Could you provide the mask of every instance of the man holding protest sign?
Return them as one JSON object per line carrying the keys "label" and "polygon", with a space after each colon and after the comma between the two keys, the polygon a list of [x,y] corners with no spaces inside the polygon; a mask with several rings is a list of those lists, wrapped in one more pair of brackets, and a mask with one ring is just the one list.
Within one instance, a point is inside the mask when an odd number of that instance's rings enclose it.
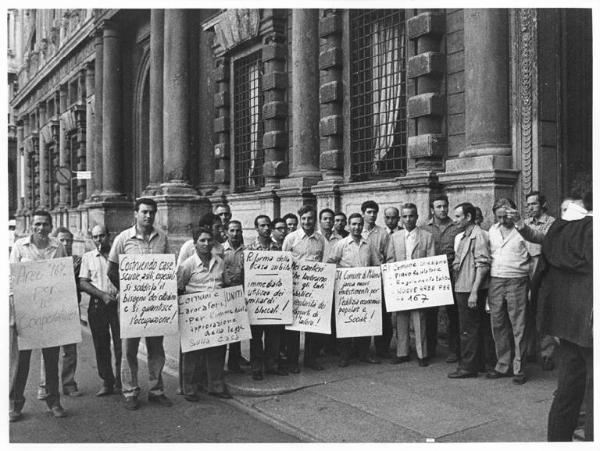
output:
{"label": "man holding protest sign", "polygon": [[[338,241],[335,247],[327,259],[326,263],[334,263],[340,268],[353,268],[373,266],[378,266],[382,263],[371,246],[367,242],[362,235],[364,220],[361,214],[357,213],[352,213],[349,218],[350,235]],[[377,359],[369,356],[369,350],[371,339],[370,335],[361,337],[340,339],[341,356],[338,366],[343,367],[348,366],[352,350],[352,344],[356,347],[360,361],[373,364],[382,363]]]}
{"label": "man holding protest sign", "polygon": [[[209,212],[201,217],[198,224],[198,228],[207,227],[212,228],[214,239],[214,243],[212,253],[218,255],[222,258],[224,257],[224,248],[222,243],[226,241],[225,226],[219,216]],[[193,256],[196,252],[194,240],[191,239],[185,242],[184,242],[179,251],[177,262],[178,266],[189,257]]]}
{"label": "man holding protest sign", "polygon": [[[102,225],[97,225],[92,228],[92,238],[97,249],[88,252],[83,255],[79,277],[81,290],[89,294],[90,298],[88,309],[88,321],[92,335],[96,357],[98,373],[103,382],[102,388],[97,392],[95,396],[104,396],[121,392],[121,368],[122,350],[117,297],[118,291],[108,278],[107,273],[110,244],[108,229]],[[115,359],[115,371],[113,372],[111,357],[111,334]]]}
{"label": "man holding protest sign", "polygon": [[[119,269],[119,254],[169,254],[169,247],[166,234],[153,226],[157,210],[157,204],[153,199],[141,198],[135,202],[134,226],[121,232],[115,239],[109,254],[108,276],[113,285],[120,289]],[[145,339],[148,356],[149,388],[148,400],[166,407],[172,406],[172,402],[164,394],[162,372],[165,362],[165,354],[163,344],[163,336],[152,336]],[[129,410],[136,410],[139,406],[138,397],[140,390],[138,383],[138,361],[137,357],[140,337],[124,339],[125,347],[125,361],[121,366],[122,391],[125,398],[125,407]]]}
{"label": "man holding protest sign", "polygon": [[[283,250],[291,252],[294,258],[317,262],[322,262],[326,245],[326,240],[315,228],[316,213],[315,208],[311,205],[303,205],[298,211],[301,228],[287,235],[284,241]],[[305,337],[304,366],[319,371],[325,369],[318,363],[317,358],[323,345],[323,340],[321,334],[306,332]],[[285,334],[288,364],[292,373],[299,373],[298,362],[300,339],[299,331],[286,330]]]}
{"label": "man holding protest sign", "polygon": [[[202,227],[195,233],[194,240],[196,247],[196,253],[184,261],[177,269],[177,285],[179,294],[187,294],[215,290],[223,287],[223,277],[225,265],[222,259],[218,255],[211,253],[214,241],[212,228]],[[225,385],[223,369],[225,361],[226,345],[221,345],[183,353],[183,386],[185,399],[191,402],[200,401],[197,394],[198,386],[206,390],[210,395],[226,399],[232,398]]]}
{"label": "man holding protest sign", "polygon": [[[435,256],[435,251],[433,237],[431,233],[416,226],[418,216],[416,204],[407,203],[402,206],[401,215],[404,230],[393,234],[388,245],[386,259],[387,263]],[[392,320],[395,324],[397,339],[396,357],[391,361],[392,365],[409,361],[410,341],[410,323],[412,323],[419,366],[424,367],[428,365],[426,326],[425,313],[424,309],[412,309],[414,310],[394,312]]]}
{"label": "man holding protest sign", "polygon": [[[32,234],[16,241],[12,248],[9,261],[13,263],[39,261],[59,258],[67,256],[66,250],[59,241],[49,236],[52,229],[52,219],[49,213],[45,211],[35,211],[32,216]],[[9,402],[10,400],[9,421],[13,422],[22,419],[22,409],[25,403],[24,392],[26,386],[30,365],[31,349],[17,350],[17,337],[20,333],[17,329],[11,294],[10,324],[11,352],[10,364],[11,368]],[[58,365],[60,346],[42,348],[42,352],[46,376],[46,386],[47,396],[45,400],[53,415],[58,418],[65,417],[66,413],[60,403]]]}

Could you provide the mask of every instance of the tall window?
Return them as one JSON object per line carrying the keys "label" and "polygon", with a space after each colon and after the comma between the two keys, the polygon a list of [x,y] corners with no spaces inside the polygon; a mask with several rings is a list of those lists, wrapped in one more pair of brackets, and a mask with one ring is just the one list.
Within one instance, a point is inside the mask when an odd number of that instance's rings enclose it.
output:
{"label": "tall window", "polygon": [[262,148],[263,130],[262,110],[264,101],[262,91],[262,69],[261,52],[259,51],[234,61],[234,71],[233,84],[234,100],[233,104],[234,118],[233,134],[234,142],[234,181],[235,191],[239,192],[256,190],[264,185],[263,169],[264,153]]}
{"label": "tall window", "polygon": [[350,41],[351,45],[350,70],[351,171],[353,180],[362,180],[401,175],[405,174],[407,161],[406,154],[407,132],[406,128],[405,27],[404,12],[399,10],[380,10],[350,10]]}

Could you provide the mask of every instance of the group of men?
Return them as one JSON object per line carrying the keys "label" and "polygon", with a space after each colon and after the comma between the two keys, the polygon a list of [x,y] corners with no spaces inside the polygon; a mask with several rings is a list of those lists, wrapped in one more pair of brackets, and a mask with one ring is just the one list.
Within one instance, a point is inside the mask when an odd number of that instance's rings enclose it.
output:
{"label": "group of men", "polygon": [[[200,219],[192,238],[181,247],[177,261],[177,287],[180,294],[244,284],[243,250],[288,251],[296,259],[337,264],[340,268],[363,267],[446,254],[454,293],[454,304],[446,306],[447,324],[448,363],[458,362],[458,368],[447,376],[452,379],[475,377],[483,371],[489,379],[512,377],[515,384],[526,383],[527,343],[542,343],[544,369],[551,369],[554,338],[536,335],[529,283],[542,250],[542,242],[554,219],[546,214],[547,205],[542,193],[532,192],[526,197],[530,218],[522,221],[511,199],[497,199],[492,209],[496,220],[488,232],[480,227],[483,219],[480,209],[467,202],[456,205],[450,218],[448,198],[444,195],[433,196],[430,203],[430,219],[419,226],[417,205],[409,203],[384,209],[384,227],[376,225],[380,206],[373,200],[364,201],[359,212],[348,215],[326,208],[317,213],[313,205],[303,205],[297,212],[273,219],[261,213],[253,220],[257,236],[251,243],[244,243],[242,222],[233,218],[228,205],[222,205]],[[80,290],[90,295],[88,318],[93,339],[99,375],[103,382],[97,397],[122,392],[127,410],[139,408],[138,359],[139,337],[120,340],[118,310],[119,254],[165,254],[170,252],[167,235],[154,225],[158,205],[151,199],[142,198],[135,201],[134,226],[117,235],[111,247],[107,227],[98,224],[91,231],[96,249],[84,254],[75,270]],[[414,346],[419,366],[425,367],[438,351],[438,307],[389,313],[382,302],[382,334],[373,339],[375,354],[371,355],[371,337],[338,340],[335,335],[335,313],[332,317],[332,335],[305,333],[304,367],[319,371],[324,369],[319,360],[322,352],[339,356],[338,366],[346,368],[355,356],[362,362],[377,364],[387,358],[393,365],[410,361],[411,351],[410,328],[414,330]],[[300,333],[278,325],[251,325],[250,363],[252,380],[261,381],[265,374],[282,376],[300,372]],[[222,398],[231,398],[223,379],[227,349],[225,345],[182,354],[180,360],[180,391],[189,402],[197,402],[200,390]],[[51,237],[52,219],[48,212],[38,211],[32,215],[32,235],[16,241],[11,252],[10,262],[59,258],[70,254],[58,240]],[[148,401],[164,406],[173,405],[164,393],[162,370],[165,363],[163,337],[146,337],[149,379]],[[31,351],[14,351],[11,362],[10,421],[20,420]],[[58,384],[58,347],[42,349],[45,372],[45,399],[56,418],[66,415],[60,404]],[[229,345],[228,370],[243,373],[241,366],[248,363],[242,355],[240,343]],[[63,382],[63,393],[78,393],[77,388],[69,387]],[[390,343],[394,335],[396,339],[395,354],[391,354]],[[115,361],[114,372],[111,360],[111,339]],[[11,324],[12,337],[17,336],[13,320]],[[122,345],[126,358],[121,363]]]}

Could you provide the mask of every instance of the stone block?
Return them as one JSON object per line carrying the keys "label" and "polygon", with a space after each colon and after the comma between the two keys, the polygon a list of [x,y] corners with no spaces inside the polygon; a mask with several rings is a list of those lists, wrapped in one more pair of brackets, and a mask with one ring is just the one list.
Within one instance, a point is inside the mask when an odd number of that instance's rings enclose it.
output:
{"label": "stone block", "polygon": [[464,93],[460,92],[454,94],[448,95],[447,100],[447,112],[450,116],[450,114],[457,114],[465,112],[465,97]]}
{"label": "stone block", "polygon": [[339,169],[339,170],[343,169],[344,157],[344,152],[340,149],[334,149],[330,150],[324,151],[320,153],[320,168],[323,169],[334,170]]}
{"label": "stone block", "polygon": [[215,108],[229,107],[230,93],[227,91],[220,91],[222,92],[217,92],[214,96],[214,104]]}
{"label": "stone block", "polygon": [[214,120],[214,132],[217,133],[224,132],[228,132],[229,130],[229,116],[222,116],[215,119]]}
{"label": "stone block", "polygon": [[447,75],[447,91],[449,95],[456,93],[462,92],[466,91],[464,86],[465,82],[465,75],[464,70],[460,72]]}
{"label": "stone block", "polygon": [[459,114],[455,114],[449,115],[447,119],[448,125],[448,135],[456,135],[465,133],[465,116],[464,112]]}
{"label": "stone block", "polygon": [[287,47],[285,44],[273,43],[272,44],[263,46],[262,49],[262,61],[265,62],[275,60],[285,60],[287,56]]}
{"label": "stone block", "polygon": [[343,119],[341,115],[333,115],[325,117],[320,120],[320,132],[321,136],[328,136],[340,134],[343,132]]}
{"label": "stone block", "polygon": [[338,34],[342,32],[342,19],[341,15],[336,14],[332,14],[321,18],[319,24],[319,36],[323,38],[334,34]]}
{"label": "stone block", "polygon": [[464,30],[464,11],[461,9],[454,11],[448,11],[446,15],[446,32],[449,33],[459,30]]}
{"label": "stone block", "polygon": [[464,50],[464,31],[457,31],[446,35],[446,50],[448,54],[459,52]]}
{"label": "stone block", "polygon": [[434,93],[426,93],[411,97],[408,100],[408,106],[407,110],[409,118],[416,118],[426,116],[443,116],[444,112],[444,100],[440,94]]}
{"label": "stone block", "polygon": [[427,75],[431,76],[433,75],[437,76],[443,74],[445,70],[445,55],[439,52],[426,52],[409,58],[407,74],[409,78],[415,78]]}
{"label": "stone block", "polygon": [[272,177],[281,178],[287,175],[287,166],[286,162],[281,160],[275,161],[268,161],[263,164],[263,175],[267,177]]}
{"label": "stone block", "polygon": [[282,148],[287,147],[288,139],[287,132],[281,131],[272,131],[264,133],[263,138],[263,149],[278,148]]}
{"label": "stone block", "polygon": [[337,81],[332,81],[321,85],[319,95],[320,103],[329,103],[339,101],[341,101],[343,97],[343,87],[341,82]]}
{"label": "stone block", "polygon": [[459,72],[463,72],[465,68],[464,63],[465,59],[464,55],[464,51],[460,51],[456,53],[447,54],[446,59],[446,68],[447,74],[453,74]]}
{"label": "stone block", "polygon": [[215,67],[213,72],[213,76],[216,82],[224,82],[229,80],[229,64],[225,63],[223,64],[219,64]]}
{"label": "stone block", "polygon": [[279,101],[276,101],[267,103],[263,106],[263,119],[283,118],[287,116],[288,112],[288,106],[287,102]]}
{"label": "stone block", "polygon": [[287,73],[283,72],[272,72],[263,76],[262,81],[262,87],[263,91],[272,90],[283,90],[287,88],[288,84],[288,77]]}
{"label": "stone block", "polygon": [[408,19],[407,24],[407,34],[409,39],[413,40],[425,35],[442,36],[445,31],[445,13],[425,12]]}
{"label": "stone block", "polygon": [[229,176],[229,172],[231,172],[227,169],[216,169],[214,172],[214,179],[216,184],[228,184],[230,181]]}
{"label": "stone block", "polygon": [[229,147],[228,143],[219,143],[214,145],[214,155],[216,159],[220,159],[229,158],[230,154],[229,153]]}
{"label": "stone block", "polygon": [[423,158],[440,158],[444,156],[446,147],[446,139],[443,135],[435,134],[425,134],[408,137],[407,150],[408,157],[412,159]]}
{"label": "stone block", "polygon": [[336,47],[334,48],[330,48],[320,53],[319,58],[319,69],[324,70],[338,67],[342,67],[343,63],[343,58],[342,49]]}

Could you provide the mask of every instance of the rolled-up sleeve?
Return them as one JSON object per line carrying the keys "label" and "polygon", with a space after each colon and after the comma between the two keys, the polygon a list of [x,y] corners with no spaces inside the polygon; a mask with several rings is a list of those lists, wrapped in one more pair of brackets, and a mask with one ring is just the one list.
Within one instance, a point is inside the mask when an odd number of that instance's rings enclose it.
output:
{"label": "rolled-up sleeve", "polygon": [[475,238],[475,243],[473,251],[474,253],[474,259],[475,267],[490,267],[491,263],[491,259],[489,247],[489,243],[485,236],[479,233]]}

